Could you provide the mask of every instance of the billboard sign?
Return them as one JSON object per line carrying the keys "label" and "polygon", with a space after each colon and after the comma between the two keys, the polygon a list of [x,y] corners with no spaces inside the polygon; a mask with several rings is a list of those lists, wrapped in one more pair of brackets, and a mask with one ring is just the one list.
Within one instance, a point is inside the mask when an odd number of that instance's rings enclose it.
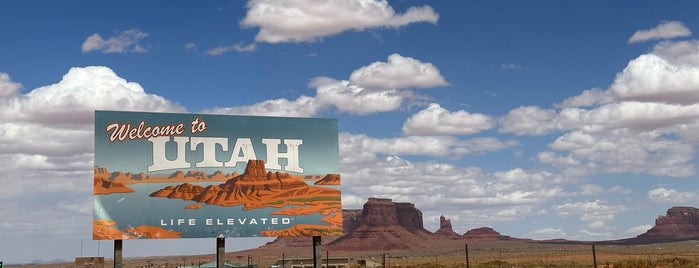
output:
{"label": "billboard sign", "polygon": [[93,240],[180,238],[338,235],[342,234],[342,228],[337,121],[332,119],[214,115],[104,111],[95,111]]}

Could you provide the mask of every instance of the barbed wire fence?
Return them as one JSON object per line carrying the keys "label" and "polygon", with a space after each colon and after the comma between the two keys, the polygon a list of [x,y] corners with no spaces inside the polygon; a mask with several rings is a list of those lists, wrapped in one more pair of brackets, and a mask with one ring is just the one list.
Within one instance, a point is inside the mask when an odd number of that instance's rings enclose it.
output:
{"label": "barbed wire fence", "polygon": [[[648,245],[644,246],[626,245],[564,244],[531,244],[518,246],[491,244],[486,245],[474,243],[475,245],[464,244],[463,248],[433,248],[417,252],[407,253],[393,251],[368,253],[348,258],[347,268],[513,268],[528,268],[533,267],[560,268],[590,267],[605,268],[627,267],[631,268],[670,267],[682,268],[687,267],[699,268],[699,241],[694,245],[686,245],[682,247],[664,248],[660,245]],[[303,254],[294,253],[280,256],[258,255],[233,256],[230,261],[256,268],[267,268],[280,259],[299,259],[308,258]],[[135,264],[131,263],[123,267],[188,267],[203,267],[204,262],[211,261],[213,257],[188,257],[170,260]],[[341,266],[327,265],[326,258],[342,257],[342,254],[325,251],[321,265],[332,268]],[[282,268],[312,268],[312,262],[303,262],[294,266],[288,265]],[[364,259],[363,265],[358,264]]]}

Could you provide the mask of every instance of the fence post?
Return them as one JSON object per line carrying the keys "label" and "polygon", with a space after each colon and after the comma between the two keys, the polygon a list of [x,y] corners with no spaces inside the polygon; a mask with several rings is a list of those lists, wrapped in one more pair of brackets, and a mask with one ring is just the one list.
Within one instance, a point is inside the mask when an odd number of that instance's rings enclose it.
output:
{"label": "fence post", "polygon": [[597,268],[596,253],[595,246],[594,242],[592,245],[593,261],[593,267],[596,268]]}
{"label": "fence post", "polygon": [[469,259],[468,244],[465,244],[465,252],[466,264],[466,268],[470,268]]}

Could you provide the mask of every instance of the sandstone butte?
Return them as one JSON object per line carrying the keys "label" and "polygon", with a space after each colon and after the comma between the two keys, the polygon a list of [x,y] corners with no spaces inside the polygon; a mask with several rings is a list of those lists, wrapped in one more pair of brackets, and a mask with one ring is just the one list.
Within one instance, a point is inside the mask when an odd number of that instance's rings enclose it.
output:
{"label": "sandstone butte", "polygon": [[168,186],[150,194],[151,197],[160,197],[175,198],[222,206],[233,206],[244,205],[244,210],[269,207],[279,208],[291,205],[308,206],[300,209],[295,213],[300,211],[311,212],[320,212],[328,210],[341,210],[340,191],[332,188],[309,186],[302,179],[286,173],[277,172],[273,173],[266,171],[263,160],[249,160],[244,173],[228,180],[224,184],[205,186],[186,183],[173,186]]}
{"label": "sandstone butte", "polygon": [[113,182],[106,179],[96,177],[94,180],[94,184],[93,191],[95,195],[104,195],[114,193],[127,193],[134,192],[134,190],[124,185],[123,183]]}
{"label": "sandstone butte", "polygon": [[326,176],[319,180],[314,183],[314,185],[340,185],[340,174],[327,174]]}
{"label": "sandstone butte", "polygon": [[201,209],[203,206],[200,204],[190,204],[186,206],[185,205],[185,209]]}
{"label": "sandstone butte", "polygon": [[99,167],[94,167],[94,180],[95,178],[94,194],[128,193],[134,190],[128,191],[125,189],[130,189],[127,185],[131,184],[144,183],[184,182],[224,182],[239,175],[235,172],[230,174],[225,174],[221,171],[217,171],[209,175],[202,171],[189,171],[185,173],[180,170],[169,175],[147,175],[143,173],[134,173],[115,171],[117,172],[109,172],[107,168]]}
{"label": "sandstone butte", "polygon": [[117,222],[106,220],[93,220],[93,239],[98,240],[120,240],[144,238],[154,239],[173,238],[180,238],[180,232],[169,230],[156,226],[139,226],[131,228],[126,228],[126,233],[116,228]]}
{"label": "sandstone butte", "polygon": [[[278,232],[291,235],[314,230],[324,230],[321,232],[330,232],[341,231],[342,214],[340,193],[339,189],[308,185],[302,178],[279,172],[272,173],[266,171],[263,160],[249,160],[244,173],[227,180],[224,184],[204,186],[187,183],[166,187],[150,194],[151,197],[164,197],[174,199],[190,200],[213,205],[226,206],[237,206],[242,205],[244,210],[272,207],[277,208],[285,208],[272,213],[272,215],[308,215],[317,213],[326,216],[320,220],[331,225],[306,226],[309,230],[301,231],[298,225]],[[338,179],[328,179],[339,183],[339,174],[329,174],[326,178],[336,178]]]}

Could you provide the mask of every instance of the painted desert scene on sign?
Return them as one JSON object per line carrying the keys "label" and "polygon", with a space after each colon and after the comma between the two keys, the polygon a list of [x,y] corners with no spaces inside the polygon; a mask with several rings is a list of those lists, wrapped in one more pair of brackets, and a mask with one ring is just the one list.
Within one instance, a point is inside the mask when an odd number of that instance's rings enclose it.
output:
{"label": "painted desert scene on sign", "polygon": [[208,237],[293,236],[342,235],[342,212],[339,174],[309,175],[267,171],[264,160],[249,160],[242,175],[235,172],[228,174],[218,171],[208,174],[202,171],[177,171],[169,175],[159,175],[142,173],[136,174],[109,170],[103,167],[94,167],[94,189],[95,201],[93,227],[93,238],[98,240],[111,239]]}

